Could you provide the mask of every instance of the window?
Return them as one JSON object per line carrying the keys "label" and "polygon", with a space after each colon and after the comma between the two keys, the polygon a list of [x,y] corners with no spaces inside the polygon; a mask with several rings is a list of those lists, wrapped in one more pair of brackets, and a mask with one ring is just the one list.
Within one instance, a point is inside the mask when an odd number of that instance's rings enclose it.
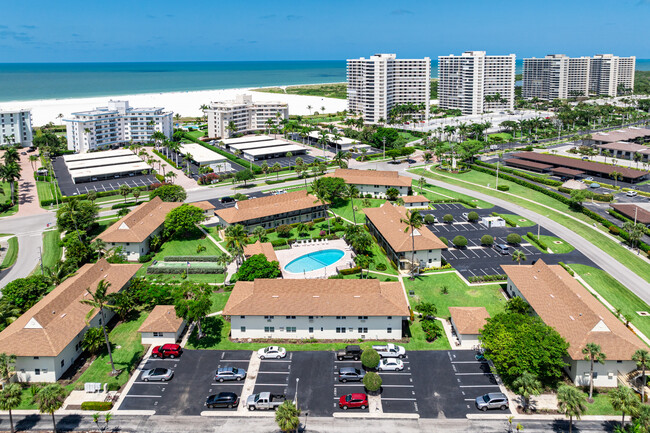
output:
{"label": "window", "polygon": [[315,333],[314,332],[314,328],[313,327],[309,327],[309,331],[307,331],[311,334]]}
{"label": "window", "polygon": [[344,327],[337,327],[336,329],[336,333],[346,333],[346,328]]}
{"label": "window", "polygon": [[246,332],[246,328],[245,326],[241,326],[240,329],[241,332],[244,333]]}
{"label": "window", "polygon": [[34,374],[36,375],[40,375],[40,369],[35,369]]}
{"label": "window", "polygon": [[296,331],[296,327],[286,327],[286,332],[291,333],[295,333]]}
{"label": "window", "polygon": [[245,319],[246,316],[240,316],[240,319]]}
{"label": "window", "polygon": [[268,327],[264,327],[264,332],[268,333],[271,332],[271,333],[274,332],[274,327],[272,326],[270,327],[266,326]]}
{"label": "window", "polygon": [[392,333],[392,328],[390,327],[387,328],[387,333],[390,333],[388,334]]}
{"label": "window", "polygon": [[308,316],[309,321],[310,320],[313,320],[314,318],[314,316]]}
{"label": "window", "polygon": [[338,320],[342,320],[346,319],[346,316],[336,316],[337,321]]}
{"label": "window", "polygon": [[387,316],[388,321],[389,320],[392,320],[392,316]]}
{"label": "window", "polygon": [[358,319],[361,320],[367,320],[368,318],[368,316],[358,316]]}
{"label": "window", "polygon": [[364,334],[368,332],[368,328],[364,328],[360,327],[358,329],[358,333],[364,333]]}
{"label": "window", "polygon": [[163,337],[163,333],[161,332],[153,332],[153,337]]}
{"label": "window", "polygon": [[286,316],[286,319],[296,319],[296,316]]}
{"label": "window", "polygon": [[62,368],[63,366],[64,368],[65,362],[65,361],[66,360],[62,359],[60,364]]}
{"label": "window", "polygon": [[34,356],[33,358],[34,360],[38,360],[40,358],[38,356]]}
{"label": "window", "polygon": [[269,320],[274,319],[274,316],[270,315],[271,316],[264,316],[264,319],[268,319]]}

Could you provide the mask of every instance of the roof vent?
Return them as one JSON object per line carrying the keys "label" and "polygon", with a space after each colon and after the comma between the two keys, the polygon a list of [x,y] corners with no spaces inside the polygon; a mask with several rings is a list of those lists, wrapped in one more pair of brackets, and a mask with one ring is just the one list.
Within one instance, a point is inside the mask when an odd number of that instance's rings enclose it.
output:
{"label": "roof vent", "polygon": [[574,321],[575,321],[575,318],[573,316],[569,315],[570,319]]}
{"label": "roof vent", "polygon": [[53,310],[52,313],[53,315],[56,314],[56,311]]}
{"label": "roof vent", "polygon": [[319,295],[313,295],[313,298],[319,298]]}
{"label": "roof vent", "polygon": [[273,298],[279,298],[279,295],[272,295]]}
{"label": "roof vent", "polygon": [[537,279],[537,276],[534,275],[533,278],[536,279]]}
{"label": "roof vent", "polygon": [[64,318],[66,315],[66,313],[64,313],[59,317]]}
{"label": "roof vent", "polygon": [[354,298],[359,298],[362,296],[358,295],[354,295]]}
{"label": "roof vent", "polygon": [[549,297],[554,298],[554,295],[552,294],[549,295],[551,296]]}

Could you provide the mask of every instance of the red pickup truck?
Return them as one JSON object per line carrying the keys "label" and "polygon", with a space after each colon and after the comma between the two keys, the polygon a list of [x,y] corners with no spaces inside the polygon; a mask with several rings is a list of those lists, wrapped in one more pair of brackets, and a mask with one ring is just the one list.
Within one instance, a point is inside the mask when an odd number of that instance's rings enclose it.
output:
{"label": "red pickup truck", "polygon": [[165,345],[153,347],[152,356],[154,358],[159,358],[163,359],[165,358],[169,358],[173,359],[180,356],[183,351],[180,345],[176,344],[165,344]]}

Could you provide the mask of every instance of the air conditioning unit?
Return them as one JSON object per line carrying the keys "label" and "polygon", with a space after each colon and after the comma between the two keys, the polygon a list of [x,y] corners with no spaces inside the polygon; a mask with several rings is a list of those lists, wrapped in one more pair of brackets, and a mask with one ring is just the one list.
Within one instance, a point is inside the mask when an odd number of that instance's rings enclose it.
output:
{"label": "air conditioning unit", "polygon": [[367,322],[366,321],[365,319],[363,319],[359,321],[363,322]]}
{"label": "air conditioning unit", "polygon": [[309,319],[309,323],[313,323],[314,321],[314,319]]}
{"label": "air conditioning unit", "polygon": [[361,335],[361,339],[365,339],[367,337],[365,335]]}
{"label": "air conditioning unit", "polygon": [[271,319],[267,319],[267,322],[271,322],[273,320]]}

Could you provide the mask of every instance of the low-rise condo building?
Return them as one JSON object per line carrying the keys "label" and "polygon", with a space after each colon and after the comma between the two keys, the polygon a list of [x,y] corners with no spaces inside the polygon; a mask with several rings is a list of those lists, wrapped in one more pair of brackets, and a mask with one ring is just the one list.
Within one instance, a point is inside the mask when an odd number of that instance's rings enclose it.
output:
{"label": "low-rise condo building", "polygon": [[[384,248],[389,259],[401,269],[410,269],[412,265],[411,261],[412,257],[416,268],[440,267],[442,263],[442,250],[448,247],[424,225],[411,231],[410,227],[402,221],[408,217],[407,209],[401,206],[395,206],[387,202],[377,208],[363,208],[366,218],[366,225],[371,233],[377,240],[380,246]],[[413,257],[413,244],[416,252]]]}
{"label": "low-rise condo building", "polygon": [[288,103],[267,101],[259,102],[253,102],[251,95],[236,95],[235,100],[218,102],[213,102],[205,112],[208,118],[208,136],[214,138],[227,138],[236,133],[247,133],[260,130],[269,129],[268,120],[272,120],[276,126],[280,120],[288,118]]}
{"label": "low-rise condo building", "polygon": [[[102,325],[102,317],[97,310],[87,323],[87,315],[93,308],[79,301],[90,298],[87,289],[94,291],[101,280],[110,284],[107,293],[116,293],[128,286],[131,279],[142,265],[138,264],[111,264],[101,258],[97,263],[84,265],[72,276],[59,285],[21,316],[0,332],[0,353],[4,353],[16,355],[15,371],[20,382],[56,382],[83,352],[81,344],[86,330]],[[105,321],[109,321],[113,314],[110,310],[104,309]]]}
{"label": "low-rise condo building", "polygon": [[173,113],[160,107],[146,108],[134,108],[130,106],[128,101],[114,101],[110,100],[106,107],[99,107],[94,110],[72,113],[70,117],[65,119],[68,145],[68,149],[80,153],[102,149],[134,142],[139,143],[145,143],[152,142],[152,134],[157,131],[161,132],[170,140],[173,132],[172,127]]}
{"label": "low-rise condo building", "polygon": [[490,317],[485,307],[449,307],[450,321],[458,341],[457,345],[462,345],[466,348],[480,344],[479,338],[481,333],[481,330],[485,325]]}
{"label": "low-rise condo building", "polygon": [[156,305],[144,321],[138,330],[141,335],[141,343],[151,345],[173,344],[178,342],[186,326],[185,320],[177,316],[174,305]]}
{"label": "low-rise condo building", "polygon": [[429,206],[430,200],[426,197],[422,195],[409,195],[401,197],[404,203],[404,207],[409,208],[428,208]]}
{"label": "low-rise condo building", "polygon": [[223,316],[231,316],[231,339],[265,338],[272,339],[321,339],[354,340],[358,339],[379,340],[396,340],[402,338],[402,332],[410,313],[406,295],[399,282],[381,282],[377,280],[349,280],[315,279],[311,280],[287,279],[257,279],[251,282],[237,281],[223,311]]}
{"label": "low-rise condo building", "polygon": [[423,120],[428,120],[429,112],[431,71],[430,58],[426,57],[422,59],[397,59],[395,54],[377,54],[367,58],[347,59],[347,77],[348,111],[360,113],[365,121],[371,123],[378,123],[382,120],[387,121],[393,108],[399,105],[410,104],[420,105],[424,108]]}
{"label": "low-rise condo building", "polygon": [[11,144],[19,144],[24,147],[28,147],[32,146],[33,137],[31,119],[31,110],[27,109],[22,109],[18,110],[0,110],[0,146]]}
{"label": "low-rise condo building", "polygon": [[636,364],[632,359],[634,352],[645,347],[641,340],[617,318],[595,297],[560,265],[548,265],[539,258],[534,265],[501,265],[508,278],[506,290],[509,296],[519,296],[530,305],[535,314],[539,316],[544,323],[552,327],[569,343],[566,372],[577,386],[588,386],[590,379],[590,363],[582,352],[588,343],[596,343],[607,357],[603,364],[594,363],[594,387],[617,387],[619,373],[626,374],[636,369]]}
{"label": "low-rise condo building", "polygon": [[368,194],[378,198],[385,198],[388,189],[393,188],[397,190],[400,196],[406,196],[411,189],[412,183],[412,178],[400,175],[395,171],[362,170],[352,169],[344,169],[340,168],[331,173],[327,174],[326,177],[333,177],[342,178],[346,184],[355,185],[359,191],[359,194],[362,198]]}
{"label": "low-rise condo building", "polygon": [[242,224],[248,231],[258,226],[265,228],[274,228],[280,225],[311,221],[317,218],[324,218],[326,214],[325,205],[319,201],[317,197],[309,194],[304,189],[288,193],[237,201],[234,207],[216,210],[215,215],[219,218],[219,223],[226,227],[231,225]]}

